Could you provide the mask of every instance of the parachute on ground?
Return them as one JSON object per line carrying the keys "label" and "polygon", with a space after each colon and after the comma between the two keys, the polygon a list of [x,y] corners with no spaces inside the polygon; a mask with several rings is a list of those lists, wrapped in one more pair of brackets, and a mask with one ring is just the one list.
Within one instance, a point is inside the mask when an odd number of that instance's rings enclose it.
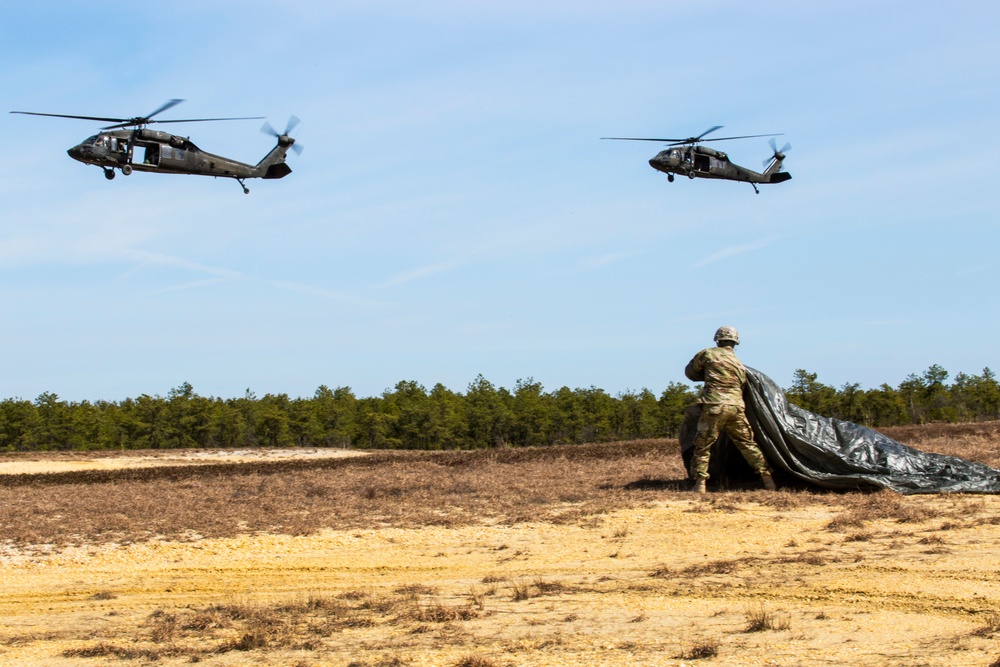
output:
{"label": "parachute on ground", "polygon": [[[899,443],[872,429],[846,421],[820,416],[789,403],[780,388],[768,376],[748,367],[744,394],[747,416],[753,429],[756,442],[766,456],[780,485],[811,486],[844,490],[886,488],[905,494],[934,493],[1000,493],[1000,470],[951,456],[922,452]],[[758,479],[756,475],[724,434],[713,447],[710,472],[713,481],[724,486],[735,481]],[[680,435],[682,453],[685,463],[689,467],[700,408],[695,405],[686,412]]]}

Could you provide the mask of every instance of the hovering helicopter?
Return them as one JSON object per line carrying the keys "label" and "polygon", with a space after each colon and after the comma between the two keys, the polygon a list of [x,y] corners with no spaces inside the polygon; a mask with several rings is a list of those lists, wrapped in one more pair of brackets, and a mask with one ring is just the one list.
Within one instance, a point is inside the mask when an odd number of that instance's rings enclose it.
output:
{"label": "hovering helicopter", "polygon": [[[724,126],[714,126],[697,136],[684,139],[638,138],[622,137],[605,137],[601,139],[666,142],[668,147],[649,160],[649,164],[655,169],[666,174],[669,182],[673,182],[675,174],[682,174],[691,179],[702,178],[730,180],[750,183],[759,195],[757,184],[780,183],[791,179],[791,174],[781,171],[785,153],[791,149],[790,143],[778,150],[774,138],[777,134],[747,135],[742,136],[704,139],[705,136],[722,128]],[[764,160],[764,171],[760,173],[731,162],[725,153],[699,144],[711,141],[723,141],[756,137],[772,137],[769,142],[773,152],[772,157]]]}
{"label": "hovering helicopter", "polygon": [[67,151],[70,157],[81,162],[101,167],[107,180],[114,180],[118,168],[126,177],[134,171],[200,175],[233,178],[241,185],[245,194],[250,193],[244,182],[247,178],[280,179],[292,172],[285,162],[286,153],[290,147],[300,154],[301,148],[289,134],[301,121],[292,115],[284,132],[280,134],[266,122],[260,131],[277,137],[277,145],[255,166],[203,151],[187,138],[160,131],[148,129],[147,125],[155,123],[178,123],[259,119],[263,117],[181,119],[175,120],[154,120],[153,117],[185,101],[173,98],[148,115],[129,118],[112,118],[16,111],[9,112],[18,114],[90,120],[113,123]]}

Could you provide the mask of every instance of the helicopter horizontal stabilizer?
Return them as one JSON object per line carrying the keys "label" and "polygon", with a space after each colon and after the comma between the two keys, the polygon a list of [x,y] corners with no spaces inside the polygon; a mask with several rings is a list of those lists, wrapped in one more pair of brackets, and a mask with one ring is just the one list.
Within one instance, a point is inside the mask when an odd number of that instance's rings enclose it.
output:
{"label": "helicopter horizontal stabilizer", "polygon": [[292,169],[284,162],[279,162],[281,163],[271,164],[262,177],[264,179],[279,179],[284,177],[291,173]]}
{"label": "helicopter horizontal stabilizer", "polygon": [[784,182],[792,178],[791,174],[787,172],[779,172],[771,174],[769,182],[772,183],[779,183]]}

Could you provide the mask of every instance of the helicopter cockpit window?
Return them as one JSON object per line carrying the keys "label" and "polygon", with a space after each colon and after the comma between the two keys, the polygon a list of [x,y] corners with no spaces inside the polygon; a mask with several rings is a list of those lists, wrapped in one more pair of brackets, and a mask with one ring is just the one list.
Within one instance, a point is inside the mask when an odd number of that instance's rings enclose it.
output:
{"label": "helicopter cockpit window", "polygon": [[109,136],[102,134],[93,137],[88,141],[95,146],[101,147],[105,147],[109,145]]}

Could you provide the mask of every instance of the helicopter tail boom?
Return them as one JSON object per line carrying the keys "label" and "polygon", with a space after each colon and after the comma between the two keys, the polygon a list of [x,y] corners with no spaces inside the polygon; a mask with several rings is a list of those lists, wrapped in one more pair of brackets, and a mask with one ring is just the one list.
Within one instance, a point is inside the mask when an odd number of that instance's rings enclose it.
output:
{"label": "helicopter tail boom", "polygon": [[267,123],[261,128],[262,132],[276,137],[277,143],[275,147],[256,165],[255,170],[263,179],[279,179],[290,174],[292,170],[285,162],[287,151],[293,148],[297,153],[301,153],[301,146],[296,144],[296,140],[290,136],[290,132],[301,122],[295,116],[291,116],[284,132],[279,133]]}
{"label": "helicopter tail boom", "polygon": [[255,171],[258,176],[265,179],[274,179],[281,178],[289,174],[292,170],[285,162],[286,153],[292,144],[285,142],[280,141],[255,167]]}

